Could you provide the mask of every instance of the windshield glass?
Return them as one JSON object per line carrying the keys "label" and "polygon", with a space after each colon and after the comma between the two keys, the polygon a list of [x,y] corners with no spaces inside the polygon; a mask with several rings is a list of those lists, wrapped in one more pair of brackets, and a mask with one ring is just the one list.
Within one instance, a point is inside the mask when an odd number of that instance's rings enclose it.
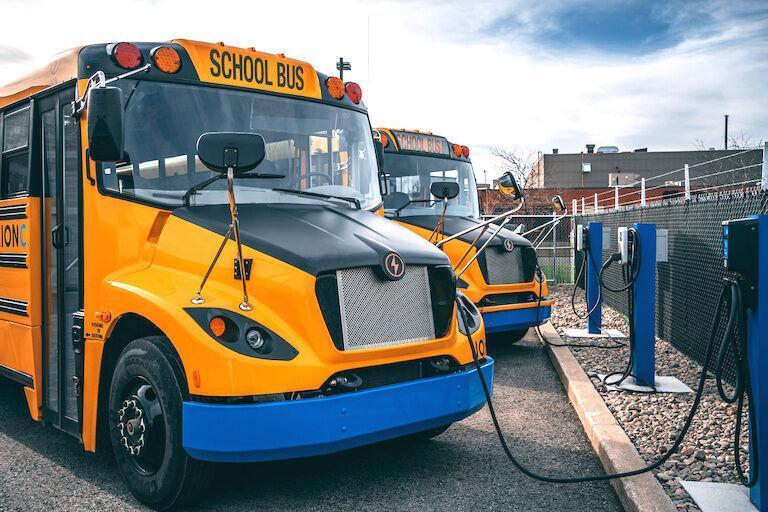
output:
{"label": "windshield glass", "polygon": [[[475,178],[472,167],[470,163],[443,158],[427,156],[420,156],[396,153],[385,153],[385,169],[390,194],[385,199],[385,210],[396,200],[393,193],[401,193],[407,195],[412,202],[400,211],[399,216],[428,215],[440,215],[442,211],[442,203],[431,195],[430,189],[432,182],[447,181],[459,183],[459,195],[448,202],[447,215],[479,218],[479,209]],[[392,212],[393,208],[387,209]]]}
{"label": "windshield glass", "polygon": [[[145,81],[121,80],[115,83],[122,88],[125,105],[125,150],[130,162],[102,165],[102,182],[104,189],[174,207],[182,205],[185,191],[217,175],[205,167],[196,156],[196,143],[202,133],[226,131],[260,133],[266,141],[266,158],[252,173],[277,174],[285,178],[235,179],[237,203],[295,203],[328,204],[327,200],[275,191],[274,188],[285,188],[358,199],[363,209],[381,203],[377,175],[378,171],[369,120],[364,113],[303,100],[208,87]],[[218,180],[190,197],[190,205],[227,204],[225,180]],[[350,203],[334,201],[335,204],[349,207]]]}

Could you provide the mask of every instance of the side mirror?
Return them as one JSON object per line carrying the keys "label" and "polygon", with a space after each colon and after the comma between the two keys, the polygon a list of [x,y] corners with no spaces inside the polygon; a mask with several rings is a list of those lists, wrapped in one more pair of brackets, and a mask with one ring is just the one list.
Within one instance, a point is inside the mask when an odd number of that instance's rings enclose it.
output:
{"label": "side mirror", "polygon": [[124,156],[124,134],[123,113],[122,90],[116,87],[100,87],[90,89],[88,93],[87,115],[89,154],[91,159],[97,162],[116,162],[122,160]]}
{"label": "side mirror", "polygon": [[452,199],[459,195],[460,190],[458,183],[454,182],[444,181],[442,182],[434,182],[431,184],[430,191],[433,196],[439,199]]}
{"label": "side mirror", "polygon": [[380,189],[381,195],[386,195],[389,193],[388,186],[384,169],[384,148],[381,133],[374,129],[372,133],[374,141],[375,156],[376,156]]}
{"label": "side mirror", "polygon": [[211,170],[226,174],[230,168],[235,176],[254,169],[263,161],[266,155],[265,141],[261,135],[253,133],[225,132],[206,132],[199,137],[196,147],[197,153],[202,163]]}
{"label": "side mirror", "polygon": [[566,209],[564,202],[561,196],[557,194],[552,200],[553,207],[554,211],[555,211],[559,213],[563,213],[567,210]]}
{"label": "side mirror", "polygon": [[519,187],[515,178],[511,172],[507,171],[498,179],[498,188],[501,194],[514,200],[521,199],[523,196],[523,190]]}

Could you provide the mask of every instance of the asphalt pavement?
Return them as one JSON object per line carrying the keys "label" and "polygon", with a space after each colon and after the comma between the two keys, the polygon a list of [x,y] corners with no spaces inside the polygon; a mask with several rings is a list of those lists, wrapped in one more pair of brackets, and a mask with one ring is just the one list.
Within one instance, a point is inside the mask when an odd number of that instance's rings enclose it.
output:
{"label": "asphalt pavement", "polygon": [[[274,463],[221,465],[207,500],[193,510],[239,511],[244,510],[359,511],[402,510],[621,511],[621,506],[609,483],[554,485],[532,480],[513,468],[502,451],[486,409],[451,427],[447,432],[429,442],[392,441],[328,456]],[[85,454],[75,439],[30,420],[21,388],[0,377],[0,511],[147,510],[133,498],[122,481],[110,453]],[[531,468],[545,474],[567,476],[602,473],[602,468],[586,437],[542,346],[530,337],[515,345],[491,344],[491,355],[496,358],[495,401],[499,418],[514,453]]]}

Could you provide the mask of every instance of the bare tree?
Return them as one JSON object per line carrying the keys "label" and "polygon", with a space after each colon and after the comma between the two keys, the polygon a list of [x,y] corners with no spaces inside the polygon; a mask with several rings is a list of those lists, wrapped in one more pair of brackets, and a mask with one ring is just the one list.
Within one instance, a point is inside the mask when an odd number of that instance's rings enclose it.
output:
{"label": "bare tree", "polygon": [[491,146],[490,151],[491,155],[496,157],[496,168],[502,173],[507,172],[511,172],[521,187],[525,187],[527,179],[537,160],[536,155],[536,151],[531,151],[513,147]]}
{"label": "bare tree", "polygon": [[712,163],[692,171],[692,177],[708,174],[715,174],[711,177],[697,182],[694,188],[710,186],[722,186],[739,183],[757,179],[761,173],[757,165],[763,156],[756,151],[748,153],[744,151],[761,148],[762,144],[742,131],[738,135],[730,137],[728,150],[737,152],[730,158],[722,158],[718,152],[723,150],[706,146],[701,139],[696,139],[692,142],[694,147],[704,155],[702,161],[717,160]]}

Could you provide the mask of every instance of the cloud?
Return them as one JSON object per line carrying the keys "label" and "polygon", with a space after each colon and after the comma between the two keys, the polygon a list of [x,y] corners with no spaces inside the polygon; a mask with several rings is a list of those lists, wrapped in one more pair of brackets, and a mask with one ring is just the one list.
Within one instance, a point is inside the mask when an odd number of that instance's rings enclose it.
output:
{"label": "cloud", "polygon": [[17,48],[10,46],[0,44],[0,65],[9,64],[15,64],[24,62],[30,60],[30,55],[23,51]]}
{"label": "cloud", "polygon": [[[181,36],[279,52],[309,61],[320,71],[332,74],[339,55],[352,62],[353,70],[344,76],[361,83],[374,125],[416,128],[446,135],[450,140],[471,146],[477,171],[496,176],[486,146],[503,145],[550,151],[554,146],[565,152],[579,151],[588,143],[655,150],[692,149],[695,139],[719,148],[722,138],[722,115],[728,112],[734,134],[742,130],[756,140],[768,138],[768,110],[762,106],[768,91],[768,7],[763,0],[642,2],[638,0],[597,1],[529,0],[446,0],[441,2],[421,0],[335,0],[333,10],[321,3],[309,1],[262,2],[219,0],[213,4],[167,0],[122,0],[119,23],[107,1],[83,0],[79,5],[79,30],[65,30],[62,21],[71,18],[71,8],[63,2],[35,0],[2,5],[5,19],[23,19],[35,11],[35,32],[22,23],[4,25],[0,44],[22,49],[29,55],[14,62],[0,61],[0,82],[8,81],[66,48],[89,43],[125,40],[162,41]],[[57,34],[41,39],[39,33]]]}

